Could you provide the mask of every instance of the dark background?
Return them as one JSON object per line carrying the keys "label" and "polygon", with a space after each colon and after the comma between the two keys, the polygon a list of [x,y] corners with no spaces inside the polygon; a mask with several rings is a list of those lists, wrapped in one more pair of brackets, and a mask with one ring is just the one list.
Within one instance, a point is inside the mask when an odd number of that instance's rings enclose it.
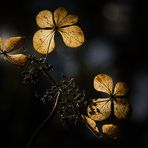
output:
{"label": "dark background", "polygon": [[[56,48],[54,52],[48,56],[49,61],[54,67],[59,74],[64,74],[70,77],[75,77],[81,89],[85,89],[87,93],[87,97],[91,99],[97,97],[97,92],[94,90],[92,81],[95,75],[99,73],[105,73],[111,75],[115,81],[125,81],[128,85],[130,89],[128,98],[133,108],[132,114],[123,129],[123,134],[119,140],[115,141],[98,141],[85,126],[78,128],[70,129],[63,126],[58,116],[54,115],[40,134],[34,144],[34,147],[38,148],[61,147],[82,147],[86,146],[91,147],[135,147],[148,148],[148,99],[147,95],[148,83],[148,61],[146,51],[147,53],[147,39],[148,25],[147,21],[148,12],[147,5],[137,0],[93,0],[89,1],[75,0],[26,0],[22,1],[16,0],[11,1],[5,0],[1,0],[0,17],[0,37],[6,37],[18,35],[25,35],[27,39],[25,46],[29,53],[40,55],[33,50],[32,43],[32,37],[36,30],[38,29],[35,20],[35,16],[40,10],[47,9],[52,11],[61,6],[65,7],[69,13],[75,14],[79,16],[79,21],[78,23],[84,32],[86,41],[79,49],[70,49],[64,45],[61,38],[56,38]],[[1,56],[0,61],[0,136],[0,147],[15,147],[24,148],[27,142],[34,131],[38,127],[48,114],[48,110],[46,106],[42,105],[41,101],[35,97],[35,86],[22,84],[21,69],[4,61]]]}

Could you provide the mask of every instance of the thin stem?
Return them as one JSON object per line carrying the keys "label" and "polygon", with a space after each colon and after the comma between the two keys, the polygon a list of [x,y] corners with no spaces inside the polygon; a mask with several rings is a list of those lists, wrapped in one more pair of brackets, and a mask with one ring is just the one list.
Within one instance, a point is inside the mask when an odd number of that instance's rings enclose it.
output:
{"label": "thin stem", "polygon": [[[54,112],[56,108],[58,102],[59,96],[60,94],[67,98],[73,105],[75,108],[76,109],[77,109],[76,105],[75,105],[71,99],[72,98],[70,98],[63,93],[63,89],[62,91],[60,87],[59,89],[59,87],[55,81],[48,72],[49,71],[46,71],[40,62],[35,58],[33,58],[33,59],[38,65],[42,67],[42,70],[51,81],[56,87],[58,89],[58,93],[56,98],[55,103],[50,113],[47,117],[37,129],[33,134],[28,143],[27,144],[26,148],[30,148],[30,147],[37,136],[40,132],[41,130],[45,125]],[[78,110],[76,110],[77,112],[78,114]]]}
{"label": "thin stem", "polygon": [[54,112],[55,109],[57,105],[60,93],[60,91],[59,91],[56,98],[54,105],[50,113],[42,123],[33,134],[28,143],[27,144],[26,148],[29,148],[33,142],[33,141],[37,136],[40,132],[41,130],[45,125]]}
{"label": "thin stem", "polygon": [[[61,93],[63,96],[69,99],[69,102],[70,100],[73,105],[74,105],[75,109],[77,108],[71,99],[72,98],[70,98],[64,94],[60,88],[59,88],[57,84],[48,72],[43,68],[42,71],[43,69],[43,71],[46,75],[52,82]],[[40,64],[38,65],[42,67],[42,65],[35,59],[34,59],[37,64]]]}
{"label": "thin stem", "polygon": [[34,61],[40,66],[41,66],[43,71],[46,75],[52,82],[56,87],[58,87],[57,84],[51,76],[42,66],[34,57]]}

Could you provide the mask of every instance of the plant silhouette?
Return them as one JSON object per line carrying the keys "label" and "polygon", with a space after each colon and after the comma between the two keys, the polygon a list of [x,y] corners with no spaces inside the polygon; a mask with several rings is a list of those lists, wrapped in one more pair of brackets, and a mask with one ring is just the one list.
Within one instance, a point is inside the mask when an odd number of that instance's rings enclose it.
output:
{"label": "plant silhouette", "polygon": [[[36,55],[30,55],[23,46],[24,37],[18,36],[9,38],[4,42],[2,38],[0,38],[0,54],[4,56],[4,59],[10,62],[10,63],[18,65],[22,67],[23,75],[23,81],[26,83],[37,83],[43,76],[52,83],[51,87],[44,90],[41,100],[44,104],[50,104],[50,112],[47,117],[34,133],[30,139],[26,147],[27,148],[31,147],[35,139],[50,118],[53,114],[55,112],[59,114],[62,120],[65,125],[76,126],[78,122],[82,122],[86,124],[93,134],[99,138],[102,138],[107,136],[113,138],[117,138],[118,126],[114,124],[104,124],[100,126],[102,127],[97,127],[97,122],[105,121],[109,118],[115,117],[118,120],[127,118],[130,112],[130,106],[127,99],[123,98],[127,95],[127,85],[123,82],[118,82],[113,88],[113,81],[111,77],[105,74],[98,74],[94,79],[94,88],[99,92],[103,92],[108,94],[108,98],[100,98],[94,99],[89,103],[86,95],[85,90],[80,90],[74,78],[69,78],[65,76],[60,76],[56,81],[53,76],[57,74],[56,73],[52,65],[47,62],[47,55],[53,51],[55,47],[55,43],[54,38],[56,32],[60,33],[64,42],[67,47],[75,48],[81,46],[84,42],[85,38],[82,30],[76,24],[78,20],[78,17],[74,15],[68,15],[67,10],[62,7],[58,7],[53,13],[48,10],[43,10],[37,14],[36,19],[37,24],[40,29],[34,34],[33,39],[33,45],[35,50],[46,57],[42,58],[37,58]],[[23,53],[17,53],[13,54],[12,51],[17,51],[18,49],[22,49]],[[88,114],[88,116],[83,114]]]}

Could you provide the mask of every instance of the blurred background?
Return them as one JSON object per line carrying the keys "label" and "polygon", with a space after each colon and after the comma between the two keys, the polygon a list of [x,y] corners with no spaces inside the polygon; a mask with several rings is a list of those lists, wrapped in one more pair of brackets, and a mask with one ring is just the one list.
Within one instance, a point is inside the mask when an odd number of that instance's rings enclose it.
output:
{"label": "blurred background", "polygon": [[[79,25],[82,29],[85,35],[85,43],[80,47],[76,49],[70,49],[63,44],[61,37],[56,37],[56,49],[48,57],[49,61],[53,66],[58,74],[64,74],[70,77],[76,78],[77,82],[81,89],[85,89],[88,98],[92,99],[97,97],[97,92],[94,90],[92,81],[95,75],[99,73],[106,73],[113,77],[114,81],[125,81],[129,87],[129,94],[128,98],[133,108],[133,111],[131,116],[122,130],[123,134],[119,140],[115,141],[98,141],[85,126],[78,128],[70,129],[63,126],[58,116],[54,115],[47,125],[42,131],[32,146],[38,148],[61,147],[80,147],[84,146],[99,147],[134,147],[136,143],[136,147],[147,148],[148,146],[148,97],[147,93],[148,85],[148,76],[147,41],[148,23],[147,18],[148,12],[147,5],[137,0],[94,0],[90,1],[74,0],[26,0],[22,1],[16,0],[1,0],[0,19],[0,37],[4,38],[17,35],[22,35],[26,37],[25,47],[29,53],[41,56],[33,50],[32,43],[32,37],[36,30],[38,29],[35,20],[35,18],[38,12],[44,9],[48,9],[52,11],[61,6],[65,7],[69,13],[79,15]],[[48,110],[39,99],[35,97],[35,93],[36,87],[33,85],[23,84],[22,81],[21,69],[11,64],[6,62],[0,56],[0,136],[0,147],[15,147],[24,148],[29,139],[37,127],[38,127],[48,114]]]}

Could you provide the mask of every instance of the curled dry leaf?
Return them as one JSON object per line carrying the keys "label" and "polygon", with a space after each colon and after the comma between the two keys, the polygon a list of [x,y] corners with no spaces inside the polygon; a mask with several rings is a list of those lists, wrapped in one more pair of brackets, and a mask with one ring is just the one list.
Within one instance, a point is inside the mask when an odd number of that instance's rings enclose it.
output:
{"label": "curled dry leaf", "polygon": [[48,10],[44,10],[40,12],[39,13],[36,17],[36,20],[37,24],[41,29],[34,34],[33,41],[33,45],[36,51],[42,54],[46,54],[51,53],[54,49],[55,47],[54,36],[57,31],[60,33],[65,44],[69,47],[74,48],[78,47],[82,45],[84,41],[84,35],[80,27],[76,26],[75,24],[77,23],[78,19],[78,17],[74,15],[68,15],[67,11],[65,8],[61,7],[55,10],[53,14]]}

